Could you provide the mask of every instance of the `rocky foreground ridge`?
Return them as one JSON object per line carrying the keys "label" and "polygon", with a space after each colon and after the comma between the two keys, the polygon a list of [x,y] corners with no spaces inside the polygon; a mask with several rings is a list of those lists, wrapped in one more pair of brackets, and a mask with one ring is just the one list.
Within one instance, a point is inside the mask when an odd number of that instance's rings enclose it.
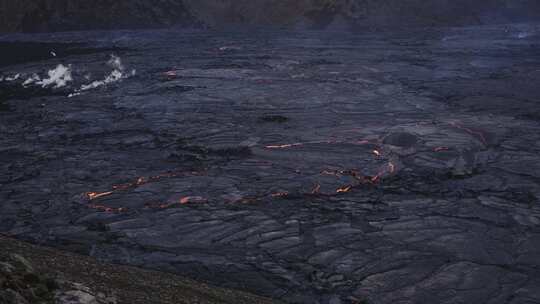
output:
{"label": "rocky foreground ridge", "polygon": [[185,279],[169,274],[144,270],[132,267],[118,266],[102,263],[94,259],[43,247],[34,246],[0,235],[0,304],[27,304],[31,303],[46,304],[155,304],[189,304],[193,303],[208,304],[228,303],[233,304],[263,304],[278,303],[267,299],[236,291],[217,288]]}
{"label": "rocky foreground ridge", "polygon": [[0,32],[34,32],[93,29],[140,28],[173,26],[188,27],[221,27],[230,25],[281,26],[297,28],[319,28],[334,27],[353,29],[369,29],[383,27],[479,24],[538,20],[540,16],[540,2],[533,0],[483,0],[479,1],[457,0],[321,0],[161,0],[157,1],[141,0],[106,0],[98,1],[70,0],[0,0]]}

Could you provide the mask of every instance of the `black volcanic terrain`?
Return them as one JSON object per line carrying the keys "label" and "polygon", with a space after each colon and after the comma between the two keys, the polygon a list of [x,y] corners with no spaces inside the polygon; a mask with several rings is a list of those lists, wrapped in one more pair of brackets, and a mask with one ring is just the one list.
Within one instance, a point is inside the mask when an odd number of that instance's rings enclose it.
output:
{"label": "black volcanic terrain", "polygon": [[[107,281],[119,274],[118,286],[130,281],[131,271],[117,264],[155,270],[155,281],[136,278],[142,286],[155,286],[177,275],[218,286],[250,292],[286,303],[324,304],[473,303],[540,303],[540,23],[540,2],[532,0],[428,0],[164,0],[158,1],[0,0],[0,83],[0,212],[1,256],[13,259],[12,250],[35,250],[15,239],[53,248],[31,254],[31,260],[53,271],[80,267],[50,264],[65,255],[73,266],[81,255],[92,256],[79,262],[94,270],[105,266]],[[193,283],[194,293],[208,303],[259,298]],[[148,304],[175,297],[181,290],[162,293],[148,297]],[[147,295],[129,286],[143,304]],[[10,268],[0,262],[2,279]],[[0,288],[10,285],[0,278]],[[7,293],[0,289],[1,303]]]}
{"label": "black volcanic terrain", "polygon": [[[102,260],[176,273],[223,286],[245,290],[293,303],[539,303],[540,193],[540,86],[540,28],[536,25],[510,25],[421,30],[399,33],[275,32],[135,31],[25,35],[1,44],[6,49],[47,42],[47,58],[2,67],[0,126],[0,231],[18,238],[96,257]],[[87,51],[70,53],[73,48]]]}

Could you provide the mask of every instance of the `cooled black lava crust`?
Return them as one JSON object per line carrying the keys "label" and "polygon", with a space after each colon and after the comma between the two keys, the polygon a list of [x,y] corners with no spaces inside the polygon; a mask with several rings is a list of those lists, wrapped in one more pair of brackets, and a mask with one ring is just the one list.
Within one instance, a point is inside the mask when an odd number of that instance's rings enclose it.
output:
{"label": "cooled black lava crust", "polygon": [[[178,273],[224,286],[247,290],[294,303],[540,303],[540,185],[540,28],[535,25],[507,25],[378,34],[355,34],[324,32],[215,33],[196,31],[95,32],[26,36],[24,44],[39,41],[79,43],[91,41],[109,51],[76,53],[29,62],[1,67],[2,78],[20,74],[20,79],[0,82],[0,224],[0,232],[111,261]],[[21,82],[34,72],[43,75],[60,63],[71,68],[74,80],[62,88],[23,87]],[[83,85],[110,73],[110,52],[121,57],[127,77],[68,97]]]}

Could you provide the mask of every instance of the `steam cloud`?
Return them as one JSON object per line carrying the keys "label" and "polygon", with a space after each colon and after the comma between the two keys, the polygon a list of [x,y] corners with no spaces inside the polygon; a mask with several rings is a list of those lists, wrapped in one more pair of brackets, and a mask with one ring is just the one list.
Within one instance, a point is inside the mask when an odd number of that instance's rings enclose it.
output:
{"label": "steam cloud", "polygon": [[36,84],[40,85],[44,88],[48,87],[52,85],[55,88],[60,88],[66,86],[68,82],[73,81],[71,70],[71,66],[65,66],[60,64],[54,69],[49,71],[48,74],[49,78],[36,82]]}
{"label": "steam cloud", "polygon": [[[84,91],[96,88],[105,85],[119,81],[124,78],[129,77],[125,75],[125,68],[122,63],[120,58],[114,55],[113,54],[108,62],[108,66],[112,67],[113,71],[104,79],[99,81],[95,81],[89,84],[81,86],[80,91]],[[135,70],[132,70],[131,75],[135,75]]]}
{"label": "steam cloud", "polygon": [[[22,87],[28,87],[34,85],[40,86],[43,88],[49,88],[58,89],[68,86],[69,83],[74,81],[71,65],[58,64],[55,68],[48,71],[47,76],[43,78],[36,73],[31,74],[29,77],[22,82]],[[136,70],[132,70],[127,73],[125,67],[122,62],[120,57],[111,54],[111,57],[107,64],[113,70],[101,80],[96,80],[82,85],[67,97],[72,97],[82,94],[82,92],[98,88],[113,83],[120,81],[136,74]],[[23,75],[19,73],[12,76],[0,76],[0,82],[22,80]],[[89,76],[83,77],[88,80]]]}

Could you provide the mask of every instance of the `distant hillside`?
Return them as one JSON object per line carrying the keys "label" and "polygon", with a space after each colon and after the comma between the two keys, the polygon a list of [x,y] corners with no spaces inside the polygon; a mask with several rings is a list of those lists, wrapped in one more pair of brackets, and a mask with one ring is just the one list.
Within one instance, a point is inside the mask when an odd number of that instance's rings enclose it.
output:
{"label": "distant hillside", "polygon": [[114,0],[0,0],[0,31],[9,32],[19,31],[31,32],[91,29],[140,28],[172,26],[199,27],[218,27],[240,25],[320,28],[338,24],[343,27],[353,28],[449,25],[477,24],[540,20],[540,1],[536,0],[352,0]]}
{"label": "distant hillside", "polygon": [[162,26],[180,25],[191,26],[197,23],[180,0],[65,0],[0,0],[0,31],[9,32],[19,31],[32,32],[96,29],[131,28],[164,27]]}

